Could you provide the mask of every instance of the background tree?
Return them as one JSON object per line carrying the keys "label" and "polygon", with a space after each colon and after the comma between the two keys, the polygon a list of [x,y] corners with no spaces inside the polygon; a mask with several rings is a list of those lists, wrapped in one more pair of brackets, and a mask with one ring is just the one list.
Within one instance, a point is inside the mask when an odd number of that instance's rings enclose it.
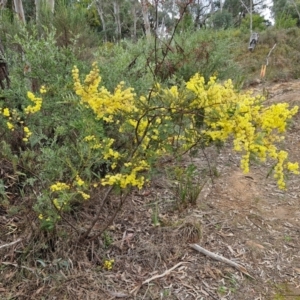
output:
{"label": "background tree", "polygon": [[23,6],[22,0],[14,0],[13,2],[14,10],[16,14],[21,22],[26,23],[26,22]]}
{"label": "background tree", "polygon": [[142,9],[142,13],[144,25],[144,28],[147,39],[150,39],[151,35],[151,30],[149,18],[149,12],[148,8],[150,4],[147,0],[141,0]]}
{"label": "background tree", "polygon": [[297,20],[296,22],[297,26],[300,26],[300,15],[299,13],[300,9],[300,5],[299,1],[295,0],[274,0],[273,11],[275,20],[275,24],[279,25],[282,27],[291,27],[296,24],[291,20]]}
{"label": "background tree", "polygon": [[115,25],[116,29],[115,30],[115,34],[118,41],[121,37],[122,30],[121,26],[120,11],[120,1],[122,0],[114,0],[112,1],[113,7],[113,13],[115,21]]}
{"label": "background tree", "polygon": [[227,29],[232,26],[233,22],[232,14],[226,10],[218,10],[213,16],[212,21],[214,28],[219,29],[224,28],[222,29]]}

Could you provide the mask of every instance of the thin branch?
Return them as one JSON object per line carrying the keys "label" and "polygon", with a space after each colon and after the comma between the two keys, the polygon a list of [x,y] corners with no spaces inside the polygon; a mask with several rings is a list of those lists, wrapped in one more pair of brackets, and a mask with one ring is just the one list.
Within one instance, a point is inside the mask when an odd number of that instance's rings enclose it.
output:
{"label": "thin branch", "polygon": [[246,5],[242,0],[240,0],[241,3],[247,11],[249,13],[250,12],[248,7]]}
{"label": "thin branch", "polygon": [[95,240],[97,238],[102,235],[105,230],[111,225],[116,217],[122,206],[129,193],[128,193],[122,198],[121,199],[119,205],[112,216],[106,223],[106,224],[96,235],[91,238],[91,241]]}
{"label": "thin branch", "polygon": [[239,264],[224,257],[216,254],[207,250],[196,244],[190,244],[189,246],[195,250],[218,261],[225,263],[239,270],[239,271],[253,279],[256,279],[250,275],[246,269],[246,268]]}
{"label": "thin branch", "polygon": [[149,283],[154,280],[160,278],[161,278],[170,274],[173,270],[182,265],[188,262],[181,262],[177,264],[171,268],[167,270],[163,273],[158,275],[154,275],[153,277],[147,279],[141,283],[142,284],[138,286],[131,291],[130,290],[130,294],[132,294],[136,292],[142,285]]}
{"label": "thin branch", "polygon": [[11,246],[23,240],[20,238],[18,239],[17,240],[10,243],[6,244],[0,246],[0,249]]}
{"label": "thin branch", "polygon": [[56,206],[53,201],[52,199],[51,201],[53,205],[53,207],[59,215],[61,219],[67,223],[77,234],[78,235],[80,235],[79,231],[77,230],[75,226],[74,226],[63,216],[62,211],[63,205],[59,210]]}
{"label": "thin branch", "polygon": [[298,15],[299,21],[300,19],[300,13],[297,7],[297,5],[294,0],[291,0],[291,1],[293,4]]}
{"label": "thin branch", "polygon": [[[191,3],[190,1],[188,2],[187,2],[183,8],[182,12],[178,20],[175,24],[175,26],[170,39],[169,40],[168,45],[166,51],[163,56],[162,60],[160,62],[156,61],[155,62],[155,71],[154,69],[155,76],[155,78],[158,72],[161,68],[171,48],[171,44],[174,39],[177,28],[181,22],[186,12],[188,7]],[[157,35],[155,35],[155,40],[157,39]]]}
{"label": "thin branch", "polygon": [[100,215],[102,211],[103,206],[107,199],[113,188],[113,186],[110,186],[105,195],[103,199],[102,200],[102,204],[99,208],[95,218],[94,219],[91,224],[89,228],[81,235],[80,240],[83,241],[89,234],[99,219]]}
{"label": "thin branch", "polygon": [[271,50],[269,52],[266,58],[266,66],[268,66],[268,60],[272,52],[275,48],[277,44],[275,43]]}
{"label": "thin branch", "polygon": [[202,146],[201,148],[202,152],[204,156],[204,158],[205,158],[208,165],[210,175],[212,182],[213,184],[214,182],[213,177],[213,173],[209,158],[208,158],[204,148]]}
{"label": "thin branch", "polygon": [[21,265],[20,267],[18,264],[16,264],[9,262],[0,262],[0,263],[4,265],[13,266],[17,268],[19,267],[27,270],[33,273],[36,273],[34,269],[24,266]]}

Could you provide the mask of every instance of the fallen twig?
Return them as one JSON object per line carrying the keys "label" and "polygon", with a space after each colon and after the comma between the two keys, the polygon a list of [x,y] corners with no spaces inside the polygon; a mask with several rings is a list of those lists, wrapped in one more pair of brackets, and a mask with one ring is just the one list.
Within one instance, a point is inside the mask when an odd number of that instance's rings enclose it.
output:
{"label": "fallen twig", "polygon": [[8,262],[0,262],[0,263],[4,265],[13,266],[17,268],[23,268],[33,273],[35,273],[35,270],[31,268],[24,266],[20,265],[20,266],[17,264],[12,263]]}
{"label": "fallen twig", "polygon": [[224,257],[216,254],[207,250],[200,246],[196,244],[190,244],[189,246],[195,250],[212,258],[218,261],[223,262],[233,267],[234,267],[244,274],[248,276],[253,279],[256,279],[250,275],[247,271],[246,268],[239,264]]}
{"label": "fallen twig", "polygon": [[18,239],[17,240],[10,243],[6,244],[0,246],[0,249],[11,246],[21,241],[23,239],[20,238]]}
{"label": "fallen twig", "polygon": [[136,287],[131,291],[130,290],[130,294],[136,293],[138,289],[140,289],[141,286],[150,282],[156,279],[161,278],[167,275],[173,271],[175,269],[181,265],[186,263],[188,262],[181,262],[177,264],[171,268],[167,270],[163,273],[158,275],[154,275],[153,277],[149,278],[144,281],[139,285]]}
{"label": "fallen twig", "polygon": [[159,275],[156,275],[142,282],[142,286],[143,285],[152,281],[158,278],[159,278],[163,277],[167,275],[172,271],[181,265],[187,262],[181,262],[177,264],[171,268],[167,270],[163,273]]}
{"label": "fallen twig", "polygon": [[129,297],[129,295],[122,292],[114,292],[108,291],[109,294],[113,296],[112,297],[111,299],[120,298],[125,298]]}

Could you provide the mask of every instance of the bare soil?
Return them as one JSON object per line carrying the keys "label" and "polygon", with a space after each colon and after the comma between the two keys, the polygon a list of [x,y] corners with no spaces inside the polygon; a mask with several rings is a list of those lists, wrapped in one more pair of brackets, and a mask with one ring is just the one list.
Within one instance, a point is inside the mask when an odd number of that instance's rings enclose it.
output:
{"label": "bare soil", "polygon": [[[230,150],[230,145],[226,145],[220,152],[210,149],[193,157],[184,157],[180,163],[182,167],[194,164],[205,179],[205,184],[198,197],[195,205],[180,202],[179,187],[180,182],[170,175],[170,170],[174,170],[173,162],[161,162],[160,170],[151,184],[144,190],[131,195],[113,223],[102,238],[89,242],[77,243],[64,245],[63,241],[68,240],[68,228],[65,237],[62,233],[49,244],[51,238],[36,233],[34,222],[26,226],[32,229],[27,231],[21,216],[11,216],[4,210],[0,211],[1,245],[22,238],[20,242],[0,250],[0,299],[177,299],[213,299],[257,300],[268,299],[300,299],[300,176],[291,176],[288,180],[288,188],[286,192],[278,189],[272,175],[267,176],[272,166],[267,164],[253,164],[250,174],[243,174],[239,167],[239,156]],[[285,101],[293,105],[300,105],[300,80],[269,85],[260,84],[254,87],[254,92],[266,92],[270,102]],[[289,152],[291,161],[300,161],[300,113],[293,120],[284,145]],[[244,267],[245,272],[200,253],[190,247],[194,242],[209,251],[239,264]],[[96,208],[94,202],[85,208],[85,219],[90,221]],[[110,270],[104,270],[102,262],[106,259],[114,259],[114,267]],[[106,212],[113,211],[116,205],[113,200]],[[213,179],[204,175],[214,173]]]}

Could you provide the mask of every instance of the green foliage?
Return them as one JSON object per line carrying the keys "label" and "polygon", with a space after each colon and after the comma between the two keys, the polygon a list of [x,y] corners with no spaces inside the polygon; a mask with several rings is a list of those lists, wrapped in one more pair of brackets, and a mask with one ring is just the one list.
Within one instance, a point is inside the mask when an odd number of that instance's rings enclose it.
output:
{"label": "green foliage", "polygon": [[220,79],[224,79],[230,77],[234,79],[240,77],[240,69],[237,63],[233,61],[232,51],[236,46],[236,42],[232,36],[230,30],[226,31],[217,32],[213,30],[202,30],[200,31],[189,31],[176,35],[173,41],[167,41],[154,40],[148,41],[141,39],[135,43],[125,40],[116,44],[110,43],[104,43],[94,52],[95,58],[99,66],[102,76],[103,84],[111,91],[121,81],[126,77],[126,84],[134,88],[137,94],[141,94],[157,81],[169,81],[171,84],[178,83],[182,80],[187,80],[197,72],[201,72],[208,81],[210,76],[217,73]]}
{"label": "green foliage", "polygon": [[232,14],[225,10],[221,11],[217,11],[213,16],[213,20],[212,20],[214,28],[217,29],[227,29],[232,26],[233,21]]}
{"label": "green foliage", "polygon": [[[265,30],[268,27],[266,27],[264,18],[258,14],[253,14],[252,17],[252,30],[260,32]],[[240,30],[246,33],[246,32],[250,32],[250,16],[248,13],[245,18],[242,21],[240,28]]]}
{"label": "green foliage", "polygon": [[192,15],[190,13],[186,12],[183,16],[182,20],[181,21],[178,26],[178,32],[189,32],[193,29],[194,25]]}
{"label": "green foliage", "polygon": [[159,212],[158,203],[156,202],[153,204],[151,217],[153,226],[158,226],[160,225],[159,218]]}
{"label": "green foliage", "polygon": [[298,20],[285,12],[281,12],[276,15],[275,24],[276,29],[286,29],[295,27],[297,24],[297,22]]}
{"label": "green foliage", "polygon": [[[84,199],[84,187],[80,188],[76,187],[76,173],[74,169],[81,168],[81,172],[88,178],[93,176],[92,165],[85,165],[85,157],[92,154],[76,138],[77,132],[89,125],[90,113],[86,114],[87,119],[83,118],[82,112],[78,108],[78,100],[74,95],[72,91],[73,80],[71,74],[72,67],[76,64],[84,68],[84,64],[78,59],[83,50],[75,37],[67,47],[60,47],[57,42],[57,31],[51,28],[29,25],[28,28],[20,27],[18,33],[13,36],[7,35],[6,39],[8,63],[10,67],[10,74],[12,90],[6,90],[2,92],[3,99],[0,103],[0,107],[8,110],[10,115],[4,119],[0,118],[2,124],[0,133],[4,137],[6,142],[3,146],[2,157],[12,163],[11,175],[16,177],[16,184],[27,194],[37,190],[45,191],[37,197],[36,203],[28,202],[27,207],[31,205],[40,215],[47,210],[47,218],[42,218],[42,228],[52,229],[55,222],[59,220],[60,209],[66,211],[70,210],[71,200],[75,203]],[[70,175],[70,180],[74,180],[73,194],[63,193],[56,194],[57,202],[52,202],[54,194],[49,192],[48,188],[50,183],[66,177]],[[26,109],[32,104],[28,91],[34,91],[37,95],[42,86],[46,87],[46,95],[43,91],[42,111],[37,111],[33,113],[26,113]],[[22,52],[17,52],[9,45],[19,45]],[[8,119],[13,126],[10,131],[7,127]],[[101,163],[95,159],[94,169]],[[30,128],[27,135],[25,131]]]}
{"label": "green foliage", "polygon": [[[187,81],[187,80],[196,73],[200,71],[207,81],[212,75],[217,74],[220,79],[231,78],[235,79],[240,73],[239,66],[232,60],[232,50],[235,46],[235,42],[232,38],[230,30],[226,31],[202,30],[184,35],[179,35],[175,37],[174,52],[169,53],[169,57],[165,60],[165,64],[162,68],[165,72],[169,69],[169,73],[177,78]],[[183,48],[183,52],[179,50]],[[174,70],[170,69],[170,65]]]}
{"label": "green foliage", "polygon": [[[152,85],[154,81],[151,69],[147,65],[148,55],[153,52],[153,44],[149,44],[145,40],[141,39],[135,43],[125,40],[119,43],[115,44],[108,42],[100,45],[95,53],[95,57],[103,76],[103,83],[111,92],[118,83],[126,78],[126,84],[127,84],[135,89],[136,93],[140,94]],[[151,68],[153,68],[152,61],[151,63]]]}
{"label": "green foliage", "polygon": [[20,27],[20,23],[17,19],[13,17],[13,14],[11,10],[7,8],[0,10],[0,30],[1,34],[0,37],[2,41],[2,42],[6,42],[6,36],[9,35],[16,35]]}
{"label": "green foliage", "polygon": [[175,167],[174,171],[172,172],[175,180],[176,187],[175,191],[178,207],[185,207],[190,204],[195,205],[199,195],[202,189],[204,184],[199,176],[199,172],[196,166],[191,164],[185,168],[179,167]]}
{"label": "green foliage", "polygon": [[[110,233],[106,231],[104,231],[103,236],[103,240],[105,248],[110,248],[108,247],[112,244],[113,240],[113,239]],[[108,266],[105,268],[110,269],[112,268]],[[113,264],[113,261],[112,262]]]}
{"label": "green foliage", "polygon": [[[283,283],[279,283],[274,286],[276,290],[276,294],[274,296],[273,300],[286,300],[290,298],[297,300],[300,300],[300,296],[298,295],[295,295],[295,291],[294,292],[291,284],[290,286],[288,282],[281,282]],[[297,294],[297,291],[296,293]]]}
{"label": "green foliage", "polygon": [[246,7],[250,7],[250,1],[248,0],[242,2],[244,3],[242,3],[238,0],[225,0],[223,8],[232,14],[232,15],[234,19],[239,17],[239,14],[242,12],[246,13],[247,12],[244,6],[245,5]]}

